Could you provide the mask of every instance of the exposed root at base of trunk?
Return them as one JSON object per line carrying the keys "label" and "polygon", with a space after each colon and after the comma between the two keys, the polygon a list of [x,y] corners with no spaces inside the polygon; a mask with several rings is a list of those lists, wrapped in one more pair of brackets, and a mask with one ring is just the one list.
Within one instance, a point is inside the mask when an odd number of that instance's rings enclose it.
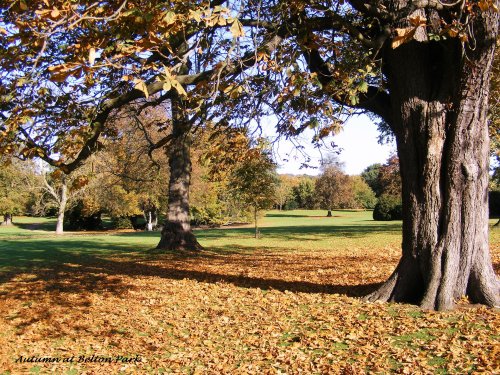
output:
{"label": "exposed root at base of trunk", "polygon": [[[419,267],[416,260],[410,257],[403,257],[398,265],[396,269],[386,282],[381,285],[377,290],[364,297],[364,300],[372,302],[378,301],[389,302],[409,303],[419,305],[422,309],[443,311],[453,309],[455,305],[455,301],[453,297],[445,298],[438,293],[431,295],[426,294],[426,285],[421,275]],[[476,266],[472,269],[467,289],[467,294],[471,302],[486,305],[490,307],[498,307],[500,304],[500,283],[486,261],[488,254],[484,254],[476,260]]]}
{"label": "exposed root at base of trunk", "polygon": [[161,234],[161,239],[154,252],[161,252],[161,250],[168,251],[200,251],[204,249],[199,243],[191,230],[185,230],[180,223],[169,222],[165,224]]}
{"label": "exposed root at base of trunk", "polygon": [[418,267],[414,258],[408,257],[403,257],[395,270],[388,280],[381,285],[377,290],[364,297],[365,300],[373,302],[375,301],[392,302],[411,303],[415,304],[419,303],[423,290],[423,285]]}

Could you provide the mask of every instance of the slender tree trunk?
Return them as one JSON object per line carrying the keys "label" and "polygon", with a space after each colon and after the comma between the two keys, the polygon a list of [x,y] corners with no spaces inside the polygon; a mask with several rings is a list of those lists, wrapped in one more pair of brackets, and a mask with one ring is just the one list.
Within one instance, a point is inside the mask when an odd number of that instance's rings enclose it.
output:
{"label": "slender tree trunk", "polygon": [[62,184],[60,192],[58,212],[58,214],[56,226],[56,234],[61,235],[64,233],[64,217],[68,198],[67,195],[67,183],[66,176],[63,175],[62,180]]}
{"label": "slender tree trunk", "polygon": [[156,249],[169,250],[200,250],[202,249],[191,229],[189,213],[189,193],[191,173],[191,161],[190,156],[191,136],[188,121],[182,99],[178,97],[172,100],[172,121],[173,125],[171,142],[169,146],[168,155],[170,170],[168,211],[167,218],[161,234],[161,239]]}
{"label": "slender tree trunk", "polygon": [[9,213],[7,213],[3,215],[3,220],[2,225],[6,226],[11,225],[12,225],[12,215]]}
{"label": "slender tree trunk", "polygon": [[500,286],[492,266],[488,242],[488,175],[489,145],[487,119],[489,81],[498,19],[496,14],[489,20],[475,26],[476,49],[463,56],[460,42],[455,39],[438,42],[412,42],[387,51],[385,73],[388,78],[392,101],[393,117],[401,168],[403,209],[403,228],[402,257],[395,271],[379,290],[367,297],[371,300],[380,300],[418,303],[424,308],[441,310],[452,309],[456,300],[465,295],[473,302],[498,307]]}
{"label": "slender tree trunk", "polygon": [[258,223],[258,210],[256,204],[254,207],[254,214],[255,232],[255,238],[259,238]]}
{"label": "slender tree trunk", "polygon": [[153,230],[153,226],[152,215],[151,211],[148,211],[147,214],[147,220],[146,229],[147,231],[151,231]]}
{"label": "slender tree trunk", "polygon": [[152,212],[152,220],[153,228],[156,228],[158,225],[158,216],[157,209],[156,206]]}

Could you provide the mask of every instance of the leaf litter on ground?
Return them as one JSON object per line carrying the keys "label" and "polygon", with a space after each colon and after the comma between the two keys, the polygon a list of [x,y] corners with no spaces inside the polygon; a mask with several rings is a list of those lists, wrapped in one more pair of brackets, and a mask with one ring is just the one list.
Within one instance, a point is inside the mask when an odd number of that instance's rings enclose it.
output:
{"label": "leaf litter on ground", "polygon": [[[382,374],[391,373],[414,374],[432,374],[499,373],[499,329],[498,310],[472,306],[462,299],[454,312],[426,312],[412,305],[365,302],[360,298],[387,278],[397,263],[400,251],[396,242],[382,248],[366,246],[366,237],[359,247],[317,248],[311,251],[282,248],[255,247],[251,250],[227,252],[209,248],[198,254],[167,254],[144,258],[124,255],[99,256],[72,263],[64,263],[3,274],[0,288],[0,373],[20,374],[25,373],[98,374],[108,373],[265,374]],[[15,363],[21,357],[73,358],[73,362],[39,363]],[[500,242],[491,244],[494,262],[497,268],[500,260]],[[79,363],[81,358],[110,358],[112,363],[93,362]],[[123,358],[132,360],[140,357],[140,361],[126,363]]]}

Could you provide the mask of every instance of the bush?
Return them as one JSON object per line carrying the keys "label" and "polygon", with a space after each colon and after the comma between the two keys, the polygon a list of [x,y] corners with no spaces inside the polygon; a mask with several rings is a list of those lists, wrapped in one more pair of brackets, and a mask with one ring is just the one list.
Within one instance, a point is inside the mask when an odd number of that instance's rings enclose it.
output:
{"label": "bush", "polygon": [[94,212],[89,214],[87,209],[85,210],[83,201],[78,201],[78,203],[68,211],[66,212],[65,217],[65,224],[68,229],[75,230],[96,230],[104,228],[102,225],[101,212]]}
{"label": "bush", "polygon": [[283,210],[293,210],[298,209],[298,203],[293,199],[291,200],[286,201],[285,205],[283,206]]}
{"label": "bush", "polygon": [[224,223],[224,219],[221,214],[219,207],[215,206],[206,206],[202,207],[192,206],[190,208],[191,224],[194,226],[206,225],[213,226],[221,225]]}
{"label": "bush", "polygon": [[373,213],[373,219],[379,221],[402,220],[402,205],[401,198],[396,196],[390,195],[382,195],[375,206]]}
{"label": "bush", "polygon": [[112,217],[111,222],[111,227],[114,229],[133,229],[133,227],[131,221],[129,217],[125,217],[121,216],[123,217]]}
{"label": "bush", "polygon": [[143,215],[134,215],[129,218],[131,225],[134,230],[145,230],[147,225],[146,220]]}

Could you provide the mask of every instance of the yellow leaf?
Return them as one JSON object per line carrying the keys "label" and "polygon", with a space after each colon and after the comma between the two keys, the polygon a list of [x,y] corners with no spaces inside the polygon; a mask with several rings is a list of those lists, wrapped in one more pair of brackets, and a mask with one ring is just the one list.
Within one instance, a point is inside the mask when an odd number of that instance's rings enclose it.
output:
{"label": "yellow leaf", "polygon": [[172,80],[171,83],[171,84],[177,91],[181,96],[187,96],[187,93],[181,84],[176,80]]}
{"label": "yellow leaf", "polygon": [[237,38],[238,37],[243,37],[245,34],[243,27],[243,26],[239,20],[235,20],[232,25],[230,29],[231,33],[232,33],[233,37]]}
{"label": "yellow leaf", "polygon": [[171,81],[169,80],[167,80],[163,82],[163,90],[166,91],[170,91],[172,87]]}
{"label": "yellow leaf", "polygon": [[196,10],[196,11],[191,10],[190,13],[190,17],[194,19],[196,22],[200,22],[202,14],[200,10]]}
{"label": "yellow leaf", "polygon": [[24,11],[28,10],[28,7],[25,1],[23,0],[21,0],[19,3],[19,5],[20,9]]}
{"label": "yellow leaf", "polygon": [[412,26],[416,27],[420,26],[424,26],[426,24],[427,20],[425,17],[421,17],[419,14],[418,16],[412,17],[409,18],[409,21]]}
{"label": "yellow leaf", "polygon": [[136,89],[142,91],[147,99],[149,97],[149,93],[147,88],[147,84],[143,81],[138,79],[134,79],[134,83],[136,83],[135,88]]}
{"label": "yellow leaf", "polygon": [[58,18],[60,14],[60,13],[58,9],[54,8],[51,12],[51,14],[50,14],[52,18]]}
{"label": "yellow leaf", "polygon": [[164,19],[166,21],[167,25],[173,24],[175,22],[176,18],[176,14],[174,12],[170,11],[168,11],[165,16]]}
{"label": "yellow leaf", "polygon": [[417,29],[416,27],[409,27],[407,28],[397,28],[396,30],[397,36],[393,38],[393,40],[391,46],[394,49],[407,42],[411,40],[413,37]]}
{"label": "yellow leaf", "polygon": [[478,2],[478,4],[479,8],[483,11],[487,11],[489,7],[489,1],[485,0],[482,0]]}
{"label": "yellow leaf", "polygon": [[227,23],[227,19],[222,16],[219,16],[218,19],[218,25],[223,26],[225,26]]}

